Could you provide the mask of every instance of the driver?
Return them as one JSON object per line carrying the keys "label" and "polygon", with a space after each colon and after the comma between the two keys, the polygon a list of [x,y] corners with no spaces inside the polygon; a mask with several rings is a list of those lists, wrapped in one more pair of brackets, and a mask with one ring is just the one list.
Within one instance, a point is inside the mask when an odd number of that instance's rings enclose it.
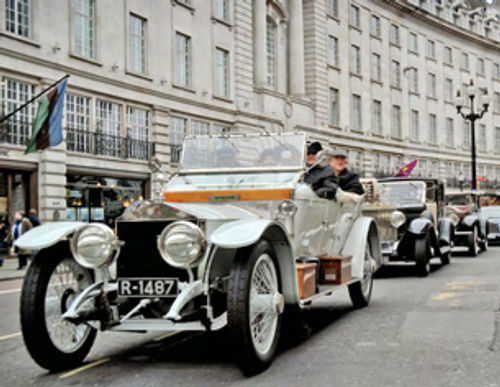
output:
{"label": "driver", "polygon": [[347,153],[342,149],[337,148],[329,150],[329,154],[332,158],[330,164],[330,166],[335,173],[338,180],[338,185],[343,191],[348,192],[354,193],[360,195],[364,195],[364,190],[362,185],[359,180],[359,176],[355,172],[350,171],[346,168],[347,162]]}
{"label": "driver", "polygon": [[313,190],[319,197],[329,199],[334,199],[336,195],[338,186],[337,183],[337,179],[333,170],[329,165],[324,167],[317,163],[317,154],[323,149],[320,143],[316,141],[309,145],[307,151],[307,173],[304,179],[305,183],[309,184]]}

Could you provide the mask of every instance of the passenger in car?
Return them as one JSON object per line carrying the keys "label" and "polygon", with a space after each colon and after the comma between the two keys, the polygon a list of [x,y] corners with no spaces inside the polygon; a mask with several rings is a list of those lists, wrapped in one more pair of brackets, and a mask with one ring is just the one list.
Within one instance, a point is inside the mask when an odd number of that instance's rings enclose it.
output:
{"label": "passenger in car", "polygon": [[332,158],[330,164],[330,166],[334,172],[337,178],[338,185],[343,191],[348,192],[354,193],[360,195],[364,195],[364,190],[359,180],[359,176],[355,172],[350,171],[346,168],[347,162],[347,154],[344,150],[336,148],[329,151],[329,154]]}
{"label": "passenger in car", "polygon": [[334,199],[336,195],[338,186],[337,179],[333,170],[329,165],[325,167],[317,164],[317,155],[323,148],[319,142],[313,142],[308,146],[307,153],[307,159],[306,161],[308,169],[307,173],[304,179],[305,183],[309,184],[313,190],[319,197],[329,199]]}

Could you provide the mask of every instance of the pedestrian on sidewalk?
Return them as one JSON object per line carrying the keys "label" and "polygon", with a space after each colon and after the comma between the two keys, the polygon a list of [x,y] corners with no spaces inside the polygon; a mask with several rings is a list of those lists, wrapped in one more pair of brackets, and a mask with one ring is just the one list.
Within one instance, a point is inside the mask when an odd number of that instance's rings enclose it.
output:
{"label": "pedestrian on sidewalk", "polygon": [[29,219],[25,215],[24,211],[17,211],[15,218],[16,218],[15,223],[12,227],[11,231],[9,234],[8,239],[12,244],[14,252],[18,254],[18,270],[24,269],[27,264],[27,258],[32,254],[31,251],[23,250],[14,245],[15,241],[22,235],[28,231],[33,227]]}
{"label": "pedestrian on sidewalk", "polygon": [[[8,237],[9,229],[9,224],[8,219],[6,215],[2,215],[0,218],[0,254],[7,254],[8,250],[8,245],[6,239]],[[4,266],[3,265],[4,260],[0,255],[0,267]]]}

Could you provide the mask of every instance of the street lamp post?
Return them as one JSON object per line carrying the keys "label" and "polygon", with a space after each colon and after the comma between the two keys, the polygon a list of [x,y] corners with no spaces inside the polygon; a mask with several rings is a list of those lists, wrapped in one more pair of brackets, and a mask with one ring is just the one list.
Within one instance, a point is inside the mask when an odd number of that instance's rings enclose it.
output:
{"label": "street lamp post", "polygon": [[[460,90],[457,91],[456,105],[457,113],[461,115],[463,119],[470,122],[471,126],[471,147],[472,169],[472,179],[471,186],[472,190],[477,190],[476,164],[475,130],[475,121],[482,118],[487,111],[490,103],[488,93],[487,95],[487,90],[480,96],[482,108],[480,112],[475,111],[474,101],[480,90],[474,87],[473,80],[470,80],[470,85],[464,90],[464,94],[462,97]],[[470,100],[469,113],[467,114],[463,113],[464,103],[467,98]]]}

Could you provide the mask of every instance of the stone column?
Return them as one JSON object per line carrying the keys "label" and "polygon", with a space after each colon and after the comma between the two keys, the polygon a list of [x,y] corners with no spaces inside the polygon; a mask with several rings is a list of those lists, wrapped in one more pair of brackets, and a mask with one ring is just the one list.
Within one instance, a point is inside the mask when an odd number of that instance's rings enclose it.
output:
{"label": "stone column", "polygon": [[170,169],[171,152],[169,144],[169,128],[170,110],[164,107],[157,105],[153,105],[152,114],[152,139],[155,144],[155,156],[160,162],[162,167],[162,171],[156,171],[151,173],[151,198],[156,199],[161,199],[161,195],[163,190],[163,186],[168,176]]}
{"label": "stone column", "polygon": [[266,76],[267,72],[266,65],[266,0],[256,0],[253,2],[254,10],[253,14],[254,20],[254,83],[258,86],[265,86],[266,82]]}
{"label": "stone column", "polygon": [[289,32],[289,65],[290,93],[294,95],[305,95],[304,60],[303,11],[303,5],[302,0],[292,0],[288,2],[290,15]]}

